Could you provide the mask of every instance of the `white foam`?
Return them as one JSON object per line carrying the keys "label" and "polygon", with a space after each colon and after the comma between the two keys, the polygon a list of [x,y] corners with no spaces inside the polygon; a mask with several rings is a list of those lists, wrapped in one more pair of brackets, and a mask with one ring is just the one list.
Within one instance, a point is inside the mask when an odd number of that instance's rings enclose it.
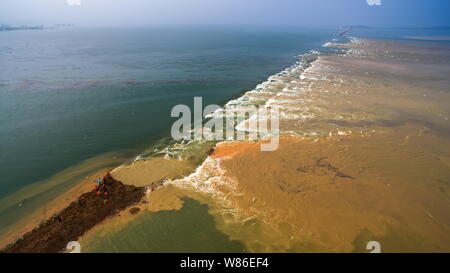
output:
{"label": "white foam", "polygon": [[237,187],[237,182],[229,177],[225,176],[225,172],[221,166],[221,159],[217,158],[213,158],[209,156],[205,160],[195,171],[188,176],[183,178],[170,181],[167,182],[178,187],[199,192],[217,197],[221,200],[226,200],[226,195],[231,192],[235,191]]}

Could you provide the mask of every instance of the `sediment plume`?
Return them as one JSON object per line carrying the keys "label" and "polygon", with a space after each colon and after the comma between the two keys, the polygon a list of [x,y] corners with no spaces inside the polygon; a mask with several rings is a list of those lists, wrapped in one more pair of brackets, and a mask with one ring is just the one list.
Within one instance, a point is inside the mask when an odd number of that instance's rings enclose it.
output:
{"label": "sediment plume", "polygon": [[361,39],[352,39],[352,43],[326,45],[346,49],[346,54],[320,55],[306,66],[297,65],[274,76],[231,103],[247,104],[256,101],[265,101],[265,106],[280,106],[280,147],[274,152],[261,152],[259,142],[224,142],[217,144],[213,152],[195,172],[182,179],[173,180],[169,183],[186,191],[200,193],[211,206],[211,213],[216,216],[217,227],[232,239],[242,241],[249,252],[365,252],[367,241],[376,240],[381,243],[383,252],[441,252],[450,250],[449,183],[450,171],[450,139],[448,78],[450,59],[449,51],[444,45]]}

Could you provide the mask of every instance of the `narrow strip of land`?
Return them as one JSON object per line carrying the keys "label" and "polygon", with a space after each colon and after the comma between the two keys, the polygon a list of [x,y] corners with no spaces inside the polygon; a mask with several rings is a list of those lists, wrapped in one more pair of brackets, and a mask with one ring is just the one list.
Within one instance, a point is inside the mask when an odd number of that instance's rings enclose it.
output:
{"label": "narrow strip of land", "polygon": [[145,194],[145,187],[138,187],[131,185],[126,185],[107,174],[103,179],[101,188],[83,194],[74,202],[48,220],[42,223],[37,227],[24,235],[23,237],[9,245],[0,252],[17,253],[51,253],[60,252],[64,250],[68,242],[76,240],[87,231],[108,217],[115,215],[120,211],[130,206],[139,202]]}

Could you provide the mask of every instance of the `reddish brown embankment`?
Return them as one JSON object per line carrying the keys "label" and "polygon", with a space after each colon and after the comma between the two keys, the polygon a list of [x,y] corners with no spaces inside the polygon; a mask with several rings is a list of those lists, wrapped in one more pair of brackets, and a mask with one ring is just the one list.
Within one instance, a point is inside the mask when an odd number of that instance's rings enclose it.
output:
{"label": "reddish brown embankment", "polygon": [[108,195],[97,195],[95,191],[85,193],[63,210],[48,220],[26,234],[20,239],[0,251],[1,252],[13,253],[22,252],[52,253],[64,250],[68,242],[76,240],[87,231],[106,218],[115,214],[131,205],[140,201],[145,193],[145,188],[126,185],[116,180],[107,174],[105,178]]}

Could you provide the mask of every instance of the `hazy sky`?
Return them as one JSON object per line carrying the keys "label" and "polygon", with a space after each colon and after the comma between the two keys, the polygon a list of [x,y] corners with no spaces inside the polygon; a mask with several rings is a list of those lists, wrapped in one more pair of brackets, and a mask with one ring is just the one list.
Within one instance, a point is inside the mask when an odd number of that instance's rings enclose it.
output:
{"label": "hazy sky", "polygon": [[[141,25],[172,24],[203,24],[264,25],[319,25],[323,26],[338,25],[354,25],[358,24],[378,26],[406,26],[411,27],[450,26],[449,20],[450,0],[381,0],[382,5],[369,5],[366,0],[0,0],[0,23],[40,23],[44,24],[63,23],[74,23],[78,25],[116,25],[120,24]],[[76,2],[81,1],[81,5],[68,5],[69,1]],[[376,3],[380,0],[368,0]]]}

